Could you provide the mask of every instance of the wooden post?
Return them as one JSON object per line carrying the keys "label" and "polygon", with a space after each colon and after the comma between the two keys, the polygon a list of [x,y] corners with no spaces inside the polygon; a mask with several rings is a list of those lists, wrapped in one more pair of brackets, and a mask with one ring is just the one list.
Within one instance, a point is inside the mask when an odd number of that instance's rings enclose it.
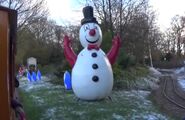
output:
{"label": "wooden post", "polygon": [[17,12],[14,10],[13,10],[6,8],[0,6],[0,120],[15,120],[15,118],[13,110],[11,107],[11,101],[14,97],[14,90],[15,92],[14,81],[15,76],[14,67],[14,62],[15,46],[16,34],[17,16]]}
{"label": "wooden post", "polygon": [[0,11],[0,96],[1,94],[0,101],[0,119],[4,120],[2,119],[9,120],[10,118],[10,101],[9,82],[9,64],[9,39],[8,30],[9,26],[8,19],[8,13],[3,11]]}

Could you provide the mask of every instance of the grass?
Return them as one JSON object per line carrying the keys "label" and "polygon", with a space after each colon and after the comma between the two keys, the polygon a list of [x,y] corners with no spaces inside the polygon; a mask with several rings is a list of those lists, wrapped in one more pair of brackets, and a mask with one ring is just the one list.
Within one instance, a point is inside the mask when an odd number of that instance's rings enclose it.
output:
{"label": "grass", "polygon": [[139,77],[143,77],[147,76],[149,72],[147,67],[143,66],[134,66],[136,67],[131,67],[127,69],[123,70],[123,76],[124,78],[123,79],[128,81],[135,80]]}
{"label": "grass", "polygon": [[29,96],[24,93],[20,91],[19,93],[21,97],[21,99],[23,102],[24,109],[27,111],[25,112],[30,114],[27,114],[27,118],[31,119],[29,120],[34,120],[35,118],[35,120],[39,118],[41,118],[41,114],[40,114],[43,110],[45,108],[38,108],[34,105],[36,105],[36,103],[31,96]]}
{"label": "grass", "polygon": [[21,80],[21,83],[19,91],[20,95],[26,114],[28,120],[75,120],[73,119],[80,120],[93,120],[97,119],[102,120],[133,120],[137,119],[148,120],[159,120],[157,119],[165,120],[170,119],[160,114],[158,110],[153,106],[151,101],[147,98],[150,92],[146,91],[113,91],[112,96],[112,101],[108,99],[103,99],[105,100],[99,101],[89,102],[80,100],[78,101],[72,91],[65,91],[64,87],[59,85],[54,85],[48,82],[49,80],[42,81],[38,83],[34,83],[30,84],[25,80]]}

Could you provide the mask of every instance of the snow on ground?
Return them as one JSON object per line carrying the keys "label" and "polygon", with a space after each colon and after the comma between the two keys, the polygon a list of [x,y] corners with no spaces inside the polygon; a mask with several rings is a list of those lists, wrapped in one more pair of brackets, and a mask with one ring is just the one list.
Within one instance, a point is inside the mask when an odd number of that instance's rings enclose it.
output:
{"label": "snow on ground", "polygon": [[37,82],[31,82],[31,83],[26,80],[26,78],[21,78],[20,81],[20,88],[29,98],[33,99],[33,103],[37,103],[36,109],[37,107],[42,108],[44,108],[42,112],[40,112],[41,116],[40,120],[58,120],[65,119],[63,120],[74,119],[80,119],[82,120],[100,118],[100,119],[113,120],[128,120],[126,119],[133,120],[160,120],[168,120],[168,117],[166,117],[159,112],[148,98],[149,94],[150,96],[150,91],[136,90],[127,91],[123,90],[119,91],[113,91],[111,97],[112,97],[112,101],[111,101],[107,99],[103,101],[97,102],[76,101],[73,93],[64,92],[64,87],[59,85],[54,85],[49,82],[49,78],[45,77],[42,77],[42,80]]}
{"label": "snow on ground", "polygon": [[113,113],[112,117],[117,120],[124,120],[126,119],[122,116],[115,113]]}
{"label": "snow on ground", "polygon": [[149,67],[149,71],[154,75],[158,76],[158,77],[162,75],[161,72],[160,72],[156,69],[152,67]]}
{"label": "snow on ground", "polygon": [[177,77],[178,83],[184,90],[185,92],[185,66],[182,67],[174,69],[158,69],[158,71],[165,72],[169,73],[173,75],[175,74]]}
{"label": "snow on ground", "polygon": [[[151,109],[153,109],[153,105],[151,101],[148,99],[146,98],[150,95],[150,91],[136,90],[133,90],[129,91],[116,91],[114,95],[113,95],[113,101],[116,102],[114,101],[119,101],[120,99],[115,100],[116,97],[114,97],[115,94],[116,95],[122,98],[126,99],[132,103],[132,105],[136,107],[136,109],[132,109],[130,115],[129,119],[132,120],[160,120],[158,119],[163,120],[168,120],[168,118],[159,113],[156,112]],[[125,120],[125,117],[117,113],[113,113],[113,118],[115,118],[117,120]],[[145,110],[144,112],[141,110]],[[126,119],[128,119],[127,116]]]}
{"label": "snow on ground", "polygon": [[184,89],[185,92],[185,67],[181,67],[181,68],[174,69],[174,73],[175,73],[177,77],[178,83],[180,86],[181,87]]}
{"label": "snow on ground", "polygon": [[46,89],[55,88],[60,87],[60,88],[62,87],[58,85],[57,87],[55,84],[55,86],[48,82],[50,79],[47,77],[44,76],[40,79],[42,80],[36,81],[31,81],[33,82],[28,81],[26,77],[24,77],[20,78],[19,82],[20,80],[20,87],[26,91],[26,92],[30,92],[34,90],[37,90],[45,88]]}
{"label": "snow on ground", "polygon": [[185,73],[185,68],[183,67],[179,68],[178,68],[173,72],[176,74]]}
{"label": "snow on ground", "polygon": [[135,83],[138,89],[147,90],[154,90],[158,88],[160,86],[158,85],[160,76],[162,76],[162,73],[160,72],[156,69],[152,67],[149,67],[149,72],[150,74],[149,75],[145,77],[139,78],[135,81]]}
{"label": "snow on ground", "polygon": [[[133,120],[142,119],[143,120],[167,120],[167,118],[160,114],[152,113],[148,114],[145,114],[147,115],[143,114],[141,116],[143,117],[140,117],[140,115],[136,116],[138,115],[132,117]],[[161,119],[159,119],[159,118],[160,118]]]}
{"label": "snow on ground", "polygon": [[55,108],[49,108],[51,109],[47,109],[45,114],[43,116],[42,120],[46,120],[48,117],[53,119],[54,120],[55,118],[55,114],[57,109]]}
{"label": "snow on ground", "polygon": [[183,89],[185,92],[185,76],[181,77],[178,78],[178,83]]}

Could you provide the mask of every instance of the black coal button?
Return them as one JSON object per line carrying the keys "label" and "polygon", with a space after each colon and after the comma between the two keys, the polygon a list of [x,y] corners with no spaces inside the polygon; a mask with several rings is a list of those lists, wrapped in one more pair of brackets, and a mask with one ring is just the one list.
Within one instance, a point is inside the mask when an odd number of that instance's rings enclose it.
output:
{"label": "black coal button", "polygon": [[97,57],[97,53],[93,52],[95,53],[92,53],[92,57]]}
{"label": "black coal button", "polygon": [[93,69],[97,69],[98,67],[98,65],[97,64],[93,64],[92,67]]}
{"label": "black coal button", "polygon": [[99,81],[99,77],[97,76],[93,76],[92,79],[94,82],[98,82]]}

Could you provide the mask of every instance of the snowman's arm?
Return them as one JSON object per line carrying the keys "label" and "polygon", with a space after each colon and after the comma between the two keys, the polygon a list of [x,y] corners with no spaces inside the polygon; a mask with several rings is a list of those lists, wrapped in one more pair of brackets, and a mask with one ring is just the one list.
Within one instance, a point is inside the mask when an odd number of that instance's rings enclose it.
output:
{"label": "snowman's arm", "polygon": [[113,41],[112,46],[110,50],[107,54],[107,56],[109,60],[109,61],[111,64],[112,65],[115,63],[116,59],[116,58],[118,55],[119,49],[121,45],[121,40],[119,36],[120,35],[118,35],[114,37],[112,41],[112,43]]}
{"label": "snowman's arm", "polygon": [[71,46],[71,41],[67,35],[65,35],[64,40],[64,54],[71,67],[73,67],[76,61],[77,57],[77,56],[74,52]]}

